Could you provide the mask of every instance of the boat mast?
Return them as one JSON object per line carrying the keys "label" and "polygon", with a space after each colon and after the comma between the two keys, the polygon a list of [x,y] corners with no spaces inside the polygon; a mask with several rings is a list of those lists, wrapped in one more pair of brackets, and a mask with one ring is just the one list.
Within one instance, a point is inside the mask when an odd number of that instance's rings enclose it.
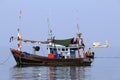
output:
{"label": "boat mast", "polygon": [[18,51],[19,49],[21,52],[22,44],[22,35],[20,33],[21,22],[22,12],[20,9],[19,18],[19,22],[17,32],[18,30],[18,35],[17,39],[18,43],[17,42],[18,47]]}
{"label": "boat mast", "polygon": [[80,33],[79,28],[79,24],[77,24],[77,36],[80,41],[81,35],[83,33]]}
{"label": "boat mast", "polygon": [[[81,38],[82,33],[80,33],[79,29],[79,25],[77,23],[77,31],[78,29],[77,35],[78,41],[82,41],[79,43],[79,46],[82,46],[82,52],[85,59],[85,54],[84,45],[83,38]],[[78,51],[78,56],[82,56],[80,54],[79,48]]]}
{"label": "boat mast", "polygon": [[[78,45],[79,47],[79,42],[81,35],[80,37],[79,25],[77,23],[77,35],[78,43],[77,41]],[[80,58],[81,57],[80,53],[80,49],[78,47],[78,57]]]}

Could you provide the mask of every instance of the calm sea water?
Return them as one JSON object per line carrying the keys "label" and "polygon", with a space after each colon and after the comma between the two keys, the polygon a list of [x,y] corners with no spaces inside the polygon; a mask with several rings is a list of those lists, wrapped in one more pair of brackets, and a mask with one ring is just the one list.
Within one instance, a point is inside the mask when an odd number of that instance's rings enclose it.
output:
{"label": "calm sea water", "polygon": [[3,47],[0,52],[0,80],[120,80],[120,51],[119,47],[110,47],[106,48],[92,49],[95,53],[95,59],[93,61],[92,65],[87,67],[82,67],[84,66],[79,67],[75,66],[59,67],[49,66],[39,66],[19,67],[15,67],[16,63],[14,59],[9,50],[9,48]]}

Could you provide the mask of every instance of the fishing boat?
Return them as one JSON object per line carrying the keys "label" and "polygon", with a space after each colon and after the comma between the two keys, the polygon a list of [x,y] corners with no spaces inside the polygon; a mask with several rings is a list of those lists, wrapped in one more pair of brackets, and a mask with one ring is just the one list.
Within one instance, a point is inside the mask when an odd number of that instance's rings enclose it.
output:
{"label": "fishing boat", "polygon": [[[48,30],[49,37],[44,41],[40,41],[24,39],[21,34],[20,31],[20,25],[19,23],[19,28],[17,29],[18,33],[18,36],[16,37],[12,36],[10,39],[10,42],[14,41],[12,40],[17,40],[17,44],[18,48],[17,49],[13,48],[10,48],[10,50],[18,66],[21,65],[29,65],[34,66],[32,65],[45,66],[90,66],[92,62],[92,59],[86,56],[85,53],[81,53],[80,49],[81,50],[83,51],[81,52],[85,52],[84,49],[85,45],[84,44],[83,38],[81,37],[82,33],[81,34],[78,30],[77,37],[73,37],[65,39],[55,39],[55,38],[52,33],[52,31],[49,27],[49,24],[48,27],[49,32]],[[23,50],[22,45],[24,43],[28,43],[28,42],[33,44],[37,44],[37,46],[32,46],[33,52],[29,52],[25,50]],[[47,55],[45,56],[36,54],[39,52],[40,52],[41,48],[40,47],[41,45],[45,45],[47,50]],[[21,13],[22,13],[20,9],[20,12],[19,19],[21,19]],[[41,52],[40,54],[42,54]]]}
{"label": "fishing boat", "polygon": [[103,44],[102,44],[99,42],[93,42],[93,46],[91,47],[96,48],[105,48],[109,47],[109,43],[107,41]]}
{"label": "fishing boat", "polygon": [[[90,66],[92,62],[91,58],[88,57],[83,54],[85,53],[81,54],[84,56],[81,56],[80,50],[82,50],[83,51],[85,46],[83,42],[83,38],[81,37],[81,33],[77,35],[77,37],[76,38],[72,38],[60,40],[55,39],[55,37],[48,38],[46,41],[41,41],[29,40],[23,39],[19,32],[19,28],[18,30],[18,35],[17,37],[13,37],[13,35],[10,39],[10,42],[15,39],[17,39],[18,43],[17,46],[18,44],[18,49],[10,48],[10,50],[18,66],[19,65],[32,65],[49,66]],[[22,44],[23,42],[26,43],[28,42],[37,44],[41,45],[42,44],[47,46],[47,50],[48,54],[47,56],[42,56],[35,53],[39,51],[40,51],[40,47],[38,46],[33,46],[33,52],[32,54],[22,50]]]}

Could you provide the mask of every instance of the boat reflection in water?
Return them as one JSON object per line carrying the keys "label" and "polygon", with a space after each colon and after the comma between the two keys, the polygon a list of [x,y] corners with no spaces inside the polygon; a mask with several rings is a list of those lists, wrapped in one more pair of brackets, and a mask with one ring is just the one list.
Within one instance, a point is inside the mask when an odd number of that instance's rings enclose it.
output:
{"label": "boat reflection in water", "polygon": [[49,71],[48,74],[48,80],[54,80],[58,79],[71,80],[84,80],[85,78],[85,71],[84,67],[49,67],[48,70]]}
{"label": "boat reflection in water", "polygon": [[13,67],[10,72],[12,73],[10,73],[11,75],[11,79],[9,80],[54,80],[58,79],[63,80],[86,80],[86,79],[88,75],[86,74],[87,70],[88,67],[82,67],[84,66],[80,67],[71,66],[67,67],[69,66],[65,67],[54,67],[50,66],[52,67],[38,66],[37,67],[35,66],[33,67]]}

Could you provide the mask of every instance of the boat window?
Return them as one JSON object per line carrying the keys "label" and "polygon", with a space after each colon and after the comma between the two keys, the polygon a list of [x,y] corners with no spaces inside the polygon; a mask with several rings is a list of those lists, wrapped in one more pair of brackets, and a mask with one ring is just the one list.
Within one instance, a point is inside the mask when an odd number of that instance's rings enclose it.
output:
{"label": "boat window", "polygon": [[68,51],[67,47],[66,50],[67,51]]}
{"label": "boat window", "polygon": [[50,49],[50,53],[53,53],[53,51],[51,47]]}
{"label": "boat window", "polygon": [[62,47],[62,51],[65,51],[64,47],[63,49]]}
{"label": "boat window", "polygon": [[52,48],[49,49],[52,50]]}

